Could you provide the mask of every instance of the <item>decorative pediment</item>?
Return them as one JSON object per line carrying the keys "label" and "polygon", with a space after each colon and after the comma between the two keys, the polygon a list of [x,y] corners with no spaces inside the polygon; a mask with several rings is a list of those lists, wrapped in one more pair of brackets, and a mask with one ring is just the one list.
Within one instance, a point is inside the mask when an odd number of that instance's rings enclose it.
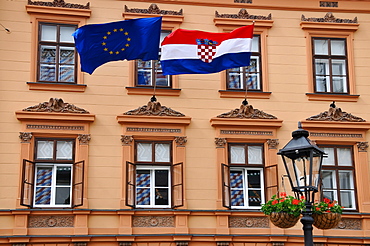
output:
{"label": "decorative pediment", "polygon": [[262,20],[270,20],[272,19],[271,12],[268,16],[256,15],[250,15],[245,8],[241,8],[238,14],[219,14],[218,11],[215,11],[215,17],[218,18],[222,18],[239,19],[245,19]]}
{"label": "decorative pediment", "polygon": [[22,110],[23,111],[36,112],[48,112],[67,113],[90,114],[87,110],[80,108],[72,104],[66,103],[62,99],[56,98],[49,98],[51,99],[47,102],[40,103],[37,105],[28,107]]}
{"label": "decorative pediment", "polygon": [[322,18],[307,18],[303,15],[302,14],[301,21],[312,22],[318,22],[335,23],[358,23],[357,17],[356,16],[353,20],[349,19],[345,19],[335,18],[333,14],[334,13],[329,12]]}
{"label": "decorative pediment", "polygon": [[180,11],[161,10],[156,4],[151,4],[149,8],[147,9],[141,9],[135,8],[129,9],[126,4],[125,7],[125,12],[128,13],[132,13],[147,14],[151,14],[170,15],[183,15],[183,11],[181,8]]}
{"label": "decorative pediment", "polygon": [[341,108],[337,108],[334,101],[332,102],[328,111],[325,111],[317,115],[312,116],[306,119],[306,120],[313,121],[331,121],[350,122],[363,122],[367,121],[363,119],[346,112],[342,111]]}
{"label": "decorative pediment", "polygon": [[90,5],[89,1],[86,5],[77,4],[67,3],[66,4],[64,0],[55,0],[52,2],[36,1],[28,0],[28,5],[42,6],[51,7],[60,7],[65,8],[84,9],[90,9]]}
{"label": "decorative pediment", "polygon": [[232,118],[251,119],[276,119],[278,118],[273,115],[269,114],[257,109],[254,109],[252,105],[248,105],[247,101],[243,101],[243,102],[239,109],[237,108],[228,112],[218,115],[217,118]]}
{"label": "decorative pediment", "polygon": [[180,117],[184,117],[185,115],[177,111],[173,110],[170,108],[161,105],[160,102],[157,102],[155,97],[152,97],[151,101],[148,102],[147,105],[142,106],[138,108],[124,113],[124,115],[137,115],[156,116],[165,116]]}

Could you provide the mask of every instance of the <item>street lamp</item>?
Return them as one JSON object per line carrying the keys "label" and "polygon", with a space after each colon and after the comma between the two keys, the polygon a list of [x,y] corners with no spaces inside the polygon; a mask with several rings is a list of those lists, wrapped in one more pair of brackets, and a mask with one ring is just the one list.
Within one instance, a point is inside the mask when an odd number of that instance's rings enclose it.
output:
{"label": "street lamp", "polygon": [[292,132],[292,138],[277,154],[282,156],[282,158],[293,192],[298,200],[302,195],[306,198],[305,209],[302,213],[301,223],[303,224],[305,246],[313,246],[313,235],[312,233],[313,229],[312,225],[314,221],[312,214],[311,208],[314,201],[315,194],[318,190],[321,172],[322,162],[325,152],[312,143],[308,138],[309,132],[303,129],[300,122],[298,124],[298,129]]}

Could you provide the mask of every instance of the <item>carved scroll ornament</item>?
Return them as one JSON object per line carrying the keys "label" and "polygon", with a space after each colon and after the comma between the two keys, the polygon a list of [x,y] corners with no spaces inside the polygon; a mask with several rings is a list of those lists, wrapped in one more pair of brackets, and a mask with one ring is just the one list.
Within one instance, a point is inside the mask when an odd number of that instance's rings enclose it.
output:
{"label": "carved scroll ornament", "polygon": [[278,118],[274,116],[257,109],[254,109],[253,106],[243,102],[239,109],[235,109],[217,116],[219,118],[230,118],[259,119],[276,119]]}
{"label": "carved scroll ornament", "polygon": [[306,18],[303,14],[301,17],[301,21],[314,22],[318,22],[335,23],[358,23],[357,17],[356,16],[353,20],[349,19],[345,19],[335,18],[333,14],[334,13],[329,12],[322,18]]}
{"label": "carved scroll ornament", "polygon": [[125,12],[130,13],[135,13],[148,14],[152,14],[169,15],[183,15],[183,11],[181,8],[180,11],[176,11],[162,10],[155,4],[151,4],[149,8],[147,9],[141,9],[135,8],[129,9],[125,4]]}
{"label": "carved scroll ornament", "polygon": [[239,14],[219,14],[218,11],[215,11],[215,17],[218,18],[222,18],[239,19],[245,19],[262,20],[270,20],[272,19],[271,12],[268,16],[256,15],[250,15],[247,11],[247,10],[243,8],[237,13]]}
{"label": "carved scroll ornament", "polygon": [[23,111],[38,112],[49,112],[68,113],[69,113],[90,114],[87,110],[80,108],[72,104],[66,103],[62,99],[54,98],[50,98],[48,102],[39,103],[38,105],[28,107],[28,108],[23,109]]}
{"label": "carved scroll ornament", "polygon": [[342,111],[341,108],[337,108],[335,104],[335,102],[333,102],[330,106],[329,110],[321,113],[317,115],[307,118],[307,120],[316,121],[333,121],[352,122],[365,122],[365,120],[359,117],[353,115],[349,113]]}
{"label": "carved scroll ornament", "polygon": [[127,111],[129,112],[124,113],[124,115],[138,115],[157,116],[170,116],[181,117],[185,116],[185,115],[179,112],[165,106],[162,106],[159,101],[158,103],[157,101],[152,99],[152,100],[148,102],[148,104],[133,110]]}
{"label": "carved scroll ornament", "polygon": [[61,7],[66,8],[85,9],[90,9],[90,5],[89,1],[86,5],[77,4],[67,3],[66,4],[64,0],[55,0],[52,2],[36,1],[28,0],[28,5],[44,6],[51,7]]}

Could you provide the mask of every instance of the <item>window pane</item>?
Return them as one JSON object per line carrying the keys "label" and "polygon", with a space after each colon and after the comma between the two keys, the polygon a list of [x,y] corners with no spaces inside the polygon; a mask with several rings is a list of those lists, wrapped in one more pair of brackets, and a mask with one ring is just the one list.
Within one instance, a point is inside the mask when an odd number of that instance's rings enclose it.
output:
{"label": "window pane", "polygon": [[53,158],[54,142],[52,141],[37,141],[37,159],[51,159]]}
{"label": "window pane", "polygon": [[169,171],[167,170],[155,170],[155,186],[158,187],[168,187],[169,185],[169,181],[168,179],[169,175]]}
{"label": "window pane", "polygon": [[75,68],[72,64],[71,66],[67,65],[62,65],[61,67],[60,65],[60,69],[59,80],[61,82],[74,82],[74,68]]}
{"label": "window pane", "polygon": [[151,177],[150,174],[150,170],[137,170],[136,177],[136,187],[137,185],[136,193],[136,197],[137,205],[150,205],[150,181]]}
{"label": "window pane", "polygon": [[55,63],[56,61],[56,47],[54,46],[48,46],[42,45],[41,47],[40,58],[40,62],[43,63]]}
{"label": "window pane", "polygon": [[156,188],[155,191],[156,194],[155,199],[155,205],[169,205],[169,198],[168,200],[169,189],[167,188]]}
{"label": "window pane", "polygon": [[263,163],[262,152],[262,146],[248,146],[248,164],[261,164]]}
{"label": "window pane", "polygon": [[72,34],[73,33],[75,32],[76,28],[72,26],[61,26],[60,29],[60,42],[73,43],[74,43],[74,40]]}
{"label": "window pane", "polygon": [[259,38],[261,37],[257,36],[254,36],[252,40],[252,52],[259,52]]}
{"label": "window pane", "polygon": [[150,205],[150,189],[148,188],[137,188],[136,199],[136,204],[139,205]]}
{"label": "window pane", "polygon": [[231,197],[231,206],[244,206],[244,188],[243,171],[230,171],[230,177]]}
{"label": "window pane", "polygon": [[249,190],[248,193],[249,206],[261,206],[261,190]]}
{"label": "window pane", "polygon": [[328,40],[324,40],[316,39],[314,41],[314,54],[317,55],[326,55],[330,54],[328,52]]}
{"label": "window pane", "polygon": [[139,69],[138,70],[138,85],[151,85],[151,70]]}
{"label": "window pane", "polygon": [[248,186],[248,188],[261,188],[261,175],[260,170],[247,170]]}
{"label": "window pane", "polygon": [[250,90],[260,90],[259,75],[257,74],[249,74],[249,76],[247,82],[247,88]]}
{"label": "window pane", "polygon": [[228,88],[231,89],[241,89],[242,87],[240,79],[239,73],[237,73],[229,72],[228,77],[229,75],[228,79],[229,83],[228,84]]}
{"label": "window pane", "polygon": [[55,65],[41,65],[40,68],[40,76],[39,80],[42,81],[56,81],[56,69]]}
{"label": "window pane", "polygon": [[353,178],[352,171],[339,171],[339,175],[340,187],[341,191],[343,189],[352,189],[354,188],[353,183]]}
{"label": "window pane", "polygon": [[150,143],[138,143],[137,146],[137,161],[150,162],[152,161],[152,144]]}
{"label": "window pane", "polygon": [[338,161],[338,165],[343,166],[352,166],[352,153],[351,148],[339,148],[337,149]]}
{"label": "window pane", "polygon": [[316,76],[316,91],[319,92],[329,92],[330,90],[330,78],[328,77]]}
{"label": "window pane", "polygon": [[333,77],[333,92],[344,93],[346,93],[347,92],[346,79],[345,77]]}
{"label": "window pane", "polygon": [[334,191],[324,191],[323,193],[323,197],[332,200],[330,201],[338,200],[337,195],[336,197],[336,192]]}
{"label": "window pane", "polygon": [[346,61],[344,60],[337,60],[339,59],[335,60],[333,58],[332,63],[332,74],[335,75],[346,75]]}
{"label": "window pane", "polygon": [[167,144],[157,144],[159,143],[155,144],[155,162],[170,162],[170,144],[166,143]]}
{"label": "window pane", "polygon": [[243,172],[241,171],[231,171],[230,174],[230,186],[233,190],[235,188],[242,189],[243,187]]}
{"label": "window pane", "polygon": [[322,148],[321,148],[327,155],[327,157],[323,158],[323,165],[335,165],[335,159],[334,152],[334,148],[330,148],[324,147]]}
{"label": "window pane", "polygon": [[53,25],[41,25],[41,41],[47,41],[56,42],[57,26]]}
{"label": "window pane", "polygon": [[329,60],[327,59],[315,59],[315,69],[316,75],[329,75]]}
{"label": "window pane", "polygon": [[346,208],[355,208],[354,196],[354,192],[352,191],[342,191],[340,192],[341,198],[340,205]]}
{"label": "window pane", "polygon": [[335,176],[333,171],[329,171],[325,170],[323,171],[322,172],[322,185],[323,189],[334,189],[335,187]]}
{"label": "window pane", "polygon": [[35,200],[35,204],[38,205],[50,205],[51,199],[51,188],[49,187],[37,187],[36,189]]}
{"label": "window pane", "polygon": [[244,191],[242,190],[231,190],[231,206],[244,206]]}
{"label": "window pane", "polygon": [[75,59],[74,52],[74,48],[72,47],[60,47],[60,63],[65,64],[74,64]]}
{"label": "window pane", "polygon": [[345,40],[331,40],[331,54],[334,55],[340,55],[345,56],[346,52],[345,51]]}
{"label": "window pane", "polygon": [[37,170],[36,182],[36,186],[51,186],[52,184],[52,167],[38,167]]}
{"label": "window pane", "polygon": [[240,146],[234,145],[236,146],[231,146],[230,151],[231,157],[230,159],[231,163],[241,164],[245,164],[246,163],[245,156],[245,150],[244,146]]}
{"label": "window pane", "polygon": [[57,187],[56,189],[55,200],[55,204],[58,205],[69,205],[70,203],[70,191],[71,191],[70,187]]}
{"label": "window pane", "polygon": [[73,141],[57,141],[57,149],[56,156],[57,160],[72,160],[73,156],[72,157],[73,147]]}
{"label": "window pane", "polygon": [[56,185],[59,186],[59,185],[63,186],[67,186],[71,185],[71,167],[67,166],[59,166],[58,168],[57,166],[56,181]]}

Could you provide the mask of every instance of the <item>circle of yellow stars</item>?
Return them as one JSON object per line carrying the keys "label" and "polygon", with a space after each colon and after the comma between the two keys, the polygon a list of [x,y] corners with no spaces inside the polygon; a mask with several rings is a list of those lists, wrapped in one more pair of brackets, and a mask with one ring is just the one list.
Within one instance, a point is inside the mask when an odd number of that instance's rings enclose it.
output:
{"label": "circle of yellow stars", "polygon": [[[130,34],[122,28],[118,29],[113,29],[113,31],[109,31],[105,33],[107,34],[103,36],[103,42],[101,43],[104,48],[102,49],[112,55],[115,54],[117,55],[126,50],[130,45],[131,44],[127,43],[131,41],[131,38],[127,36]],[[107,42],[109,37],[113,34],[115,34],[116,33],[123,33],[127,42],[124,47],[120,48],[120,50],[109,50],[109,48],[107,46]]]}

